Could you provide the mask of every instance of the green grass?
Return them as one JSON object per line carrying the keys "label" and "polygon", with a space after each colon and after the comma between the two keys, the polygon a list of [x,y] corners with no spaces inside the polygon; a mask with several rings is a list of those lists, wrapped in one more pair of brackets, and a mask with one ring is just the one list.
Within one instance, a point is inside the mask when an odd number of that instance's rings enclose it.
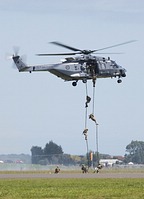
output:
{"label": "green grass", "polygon": [[59,199],[116,199],[137,199],[144,198],[144,179],[0,179],[0,198],[5,199],[45,199],[49,198],[54,199],[54,198]]}

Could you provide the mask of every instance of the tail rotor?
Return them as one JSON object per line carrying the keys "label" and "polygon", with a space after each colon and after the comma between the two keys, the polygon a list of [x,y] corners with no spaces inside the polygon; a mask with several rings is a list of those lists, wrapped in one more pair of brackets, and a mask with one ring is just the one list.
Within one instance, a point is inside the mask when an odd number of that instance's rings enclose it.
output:
{"label": "tail rotor", "polygon": [[27,66],[25,61],[26,59],[26,55],[24,55],[20,56],[19,53],[20,48],[18,46],[14,46],[13,48],[13,52],[15,52],[11,55],[7,55],[6,58],[8,59],[12,59],[14,63],[12,67],[15,68],[16,68],[20,71],[26,70],[25,69],[29,66]]}
{"label": "tail rotor", "polygon": [[13,57],[17,57],[19,53],[20,49],[20,47],[18,46],[14,46],[13,49],[14,52]]}

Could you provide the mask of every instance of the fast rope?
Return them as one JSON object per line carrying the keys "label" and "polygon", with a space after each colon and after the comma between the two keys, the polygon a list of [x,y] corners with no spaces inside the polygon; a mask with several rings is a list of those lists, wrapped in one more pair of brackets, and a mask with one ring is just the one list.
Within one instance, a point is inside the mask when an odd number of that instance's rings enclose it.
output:
{"label": "fast rope", "polygon": [[[99,163],[99,153],[98,138],[98,124],[94,116],[95,102],[95,91],[96,77],[93,77],[93,81],[92,79],[93,85],[93,97],[92,108],[92,112],[89,116],[89,120],[90,119],[95,122],[95,126],[96,128],[95,127],[96,131],[95,129],[96,133],[96,161],[98,165]],[[85,128],[83,132],[83,133],[85,137],[87,148],[87,154],[88,168],[89,166],[89,155],[88,140],[88,132],[87,123],[88,113],[87,108],[88,110],[88,104],[90,103],[91,99],[88,95],[88,92],[87,83],[85,84],[86,86],[86,96],[85,111]]]}
{"label": "fast rope", "polygon": [[99,152],[99,147],[98,143],[99,145],[98,134],[98,122],[96,125],[96,153],[97,165],[99,165],[99,159],[100,161]]}
{"label": "fast rope", "polygon": [[88,133],[87,122],[88,112],[87,114],[88,103],[90,103],[91,99],[88,95],[87,82],[85,83],[86,87],[86,96],[85,111],[85,127],[83,133],[85,137],[87,152],[87,157],[88,169],[89,167],[89,154],[88,139]]}
{"label": "fast rope", "polygon": [[[99,147],[98,132],[98,125],[99,125],[96,120],[95,118],[92,120],[94,121],[96,126],[95,130],[96,140],[96,161],[98,166],[99,164],[99,158],[100,160],[99,155]],[[95,108],[95,106],[94,108],[95,102],[95,90],[96,78],[93,78],[93,104],[92,113],[94,117],[94,112]]]}

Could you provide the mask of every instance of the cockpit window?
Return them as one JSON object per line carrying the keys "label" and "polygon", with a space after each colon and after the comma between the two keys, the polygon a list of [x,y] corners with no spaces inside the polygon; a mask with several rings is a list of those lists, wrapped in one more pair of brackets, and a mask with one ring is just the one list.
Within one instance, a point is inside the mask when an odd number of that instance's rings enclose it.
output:
{"label": "cockpit window", "polygon": [[118,66],[115,61],[112,61],[111,59],[112,65],[113,67],[118,68]]}

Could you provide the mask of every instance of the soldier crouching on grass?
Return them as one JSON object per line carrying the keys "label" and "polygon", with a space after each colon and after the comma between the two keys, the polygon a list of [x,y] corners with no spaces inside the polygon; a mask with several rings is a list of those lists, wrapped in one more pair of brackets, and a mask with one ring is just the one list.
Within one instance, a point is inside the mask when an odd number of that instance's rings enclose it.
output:
{"label": "soldier crouching on grass", "polygon": [[58,174],[60,172],[60,168],[57,166],[55,170],[55,174]]}
{"label": "soldier crouching on grass", "polygon": [[100,164],[99,163],[97,167],[95,167],[94,173],[99,173],[99,170],[102,169],[103,166]]}
{"label": "soldier crouching on grass", "polygon": [[82,173],[88,173],[88,169],[83,163],[81,167]]}

